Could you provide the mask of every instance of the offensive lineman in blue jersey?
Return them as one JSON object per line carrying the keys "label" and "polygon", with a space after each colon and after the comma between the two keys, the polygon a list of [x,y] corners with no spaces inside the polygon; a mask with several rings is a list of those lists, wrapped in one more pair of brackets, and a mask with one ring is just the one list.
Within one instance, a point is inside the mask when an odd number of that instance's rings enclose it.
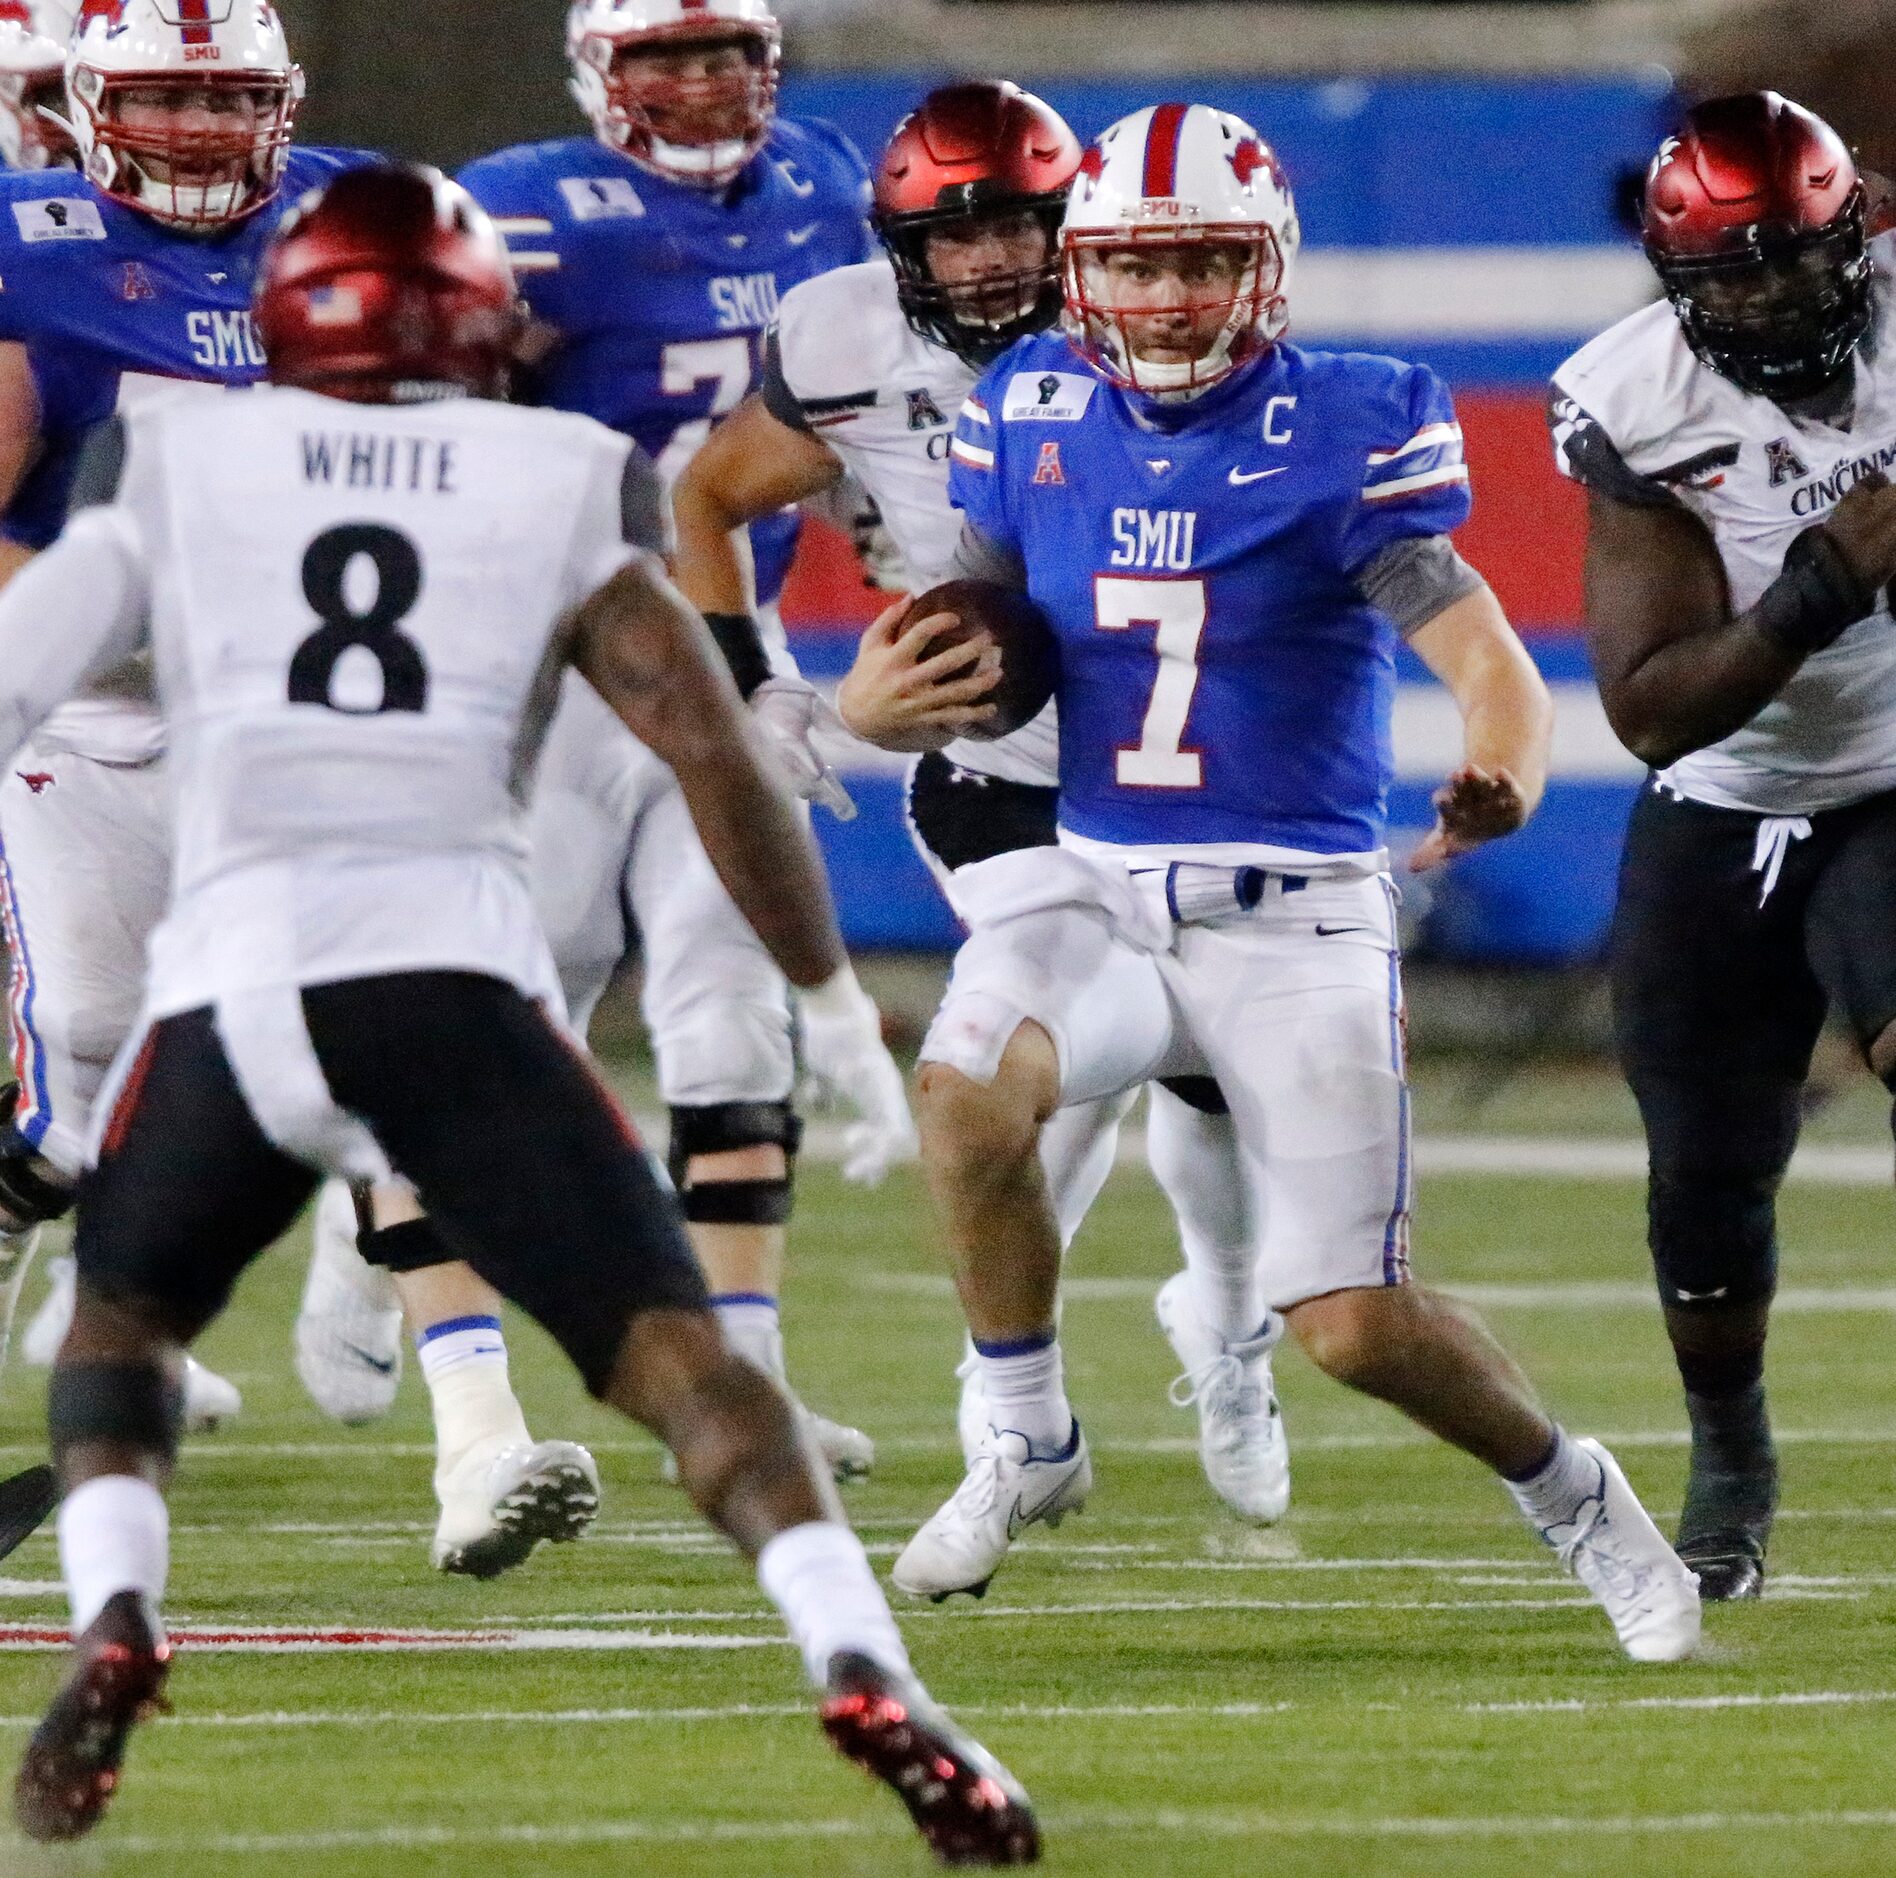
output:
{"label": "offensive lineman in blue jersey", "polygon": [[1247,124],[1203,106],[1158,105],[1121,121],[1087,154],[1063,224],[1068,335],[1027,339],[992,368],[965,406],[952,456],[966,567],[1030,591],[1060,640],[1061,846],[963,871],[973,930],[923,1052],[922,1129],[997,1427],[963,1485],[897,1560],[896,1584],[932,1597],[984,1587],[1020,1526],[1076,1507],[1092,1484],[1084,1439],[1066,1399],[1052,1314],[1059,1246],[1033,1147],[1052,1110],[1166,1074],[1214,1074],[1229,1100],[1262,1211],[1261,1293],[1321,1368],[1396,1407],[1506,1476],[1524,1513],[1606,1608],[1629,1655],[1671,1661],[1697,1646],[1697,1589],[1601,1446],[1570,1439],[1540,1411],[1522,1375],[1474,1321],[1408,1278],[1409,1140],[1397,942],[1384,829],[1397,632],[1446,683],[1465,720],[1468,759],[1436,796],[1440,820],[1416,858],[1426,866],[1518,828],[1541,794],[1552,720],[1546,691],[1490,591],[1447,540],[1468,512],[1467,475],[1450,399],[1432,373],[1388,359],[1305,351],[1282,343],[1297,221],[1277,160]]}
{"label": "offensive lineman in blue jersey", "polygon": [[[505,232],[547,347],[527,386],[530,401],[590,415],[634,437],[671,485],[720,419],[752,391],[782,291],[870,255],[869,180],[860,156],[836,129],[776,117],[780,32],[765,0],[578,0],[567,19],[574,92],[595,134],[508,149],[469,165],[459,177]],[[725,1333],[751,1361],[785,1379],[777,1306],[799,1121],[790,1104],[796,1068],[788,988],[704,865],[667,773],[570,685],[540,768],[532,825],[538,876],[556,856],[567,878],[541,895],[575,1020],[584,1023],[636,927],[644,962],[644,1010],[672,1123],[670,1163]],[[756,611],[710,618],[736,679],[800,794],[854,813],[807,734],[823,707],[789,662],[774,610],[799,527],[792,509],[751,526]],[[859,992],[849,1007],[826,1012],[801,999],[804,1060],[812,1081],[860,1111],[846,1173],[872,1181],[914,1138],[900,1074],[882,1045],[874,1005]],[[861,1432],[812,1416],[809,1427],[841,1479],[869,1470],[874,1446]]]}
{"label": "offensive lineman in blue jersey", "polygon": [[[255,274],[279,221],[299,197],[367,156],[291,146],[304,81],[268,0],[83,0],[67,59],[67,114],[83,173],[47,168],[0,177],[0,583],[62,530],[82,437],[131,401],[182,381],[249,386],[265,374],[250,311]],[[140,672],[58,711],[0,783],[0,905],[8,947],[15,1086],[7,1091],[0,1143],[0,1282],[22,1276],[39,1225],[64,1213],[85,1158],[93,1101],[143,999],[145,939],[167,903],[171,844],[159,721]],[[590,1458],[567,1443],[532,1444],[509,1386],[495,1294],[461,1265],[438,1267],[408,1299],[436,1409],[443,1519],[434,1558],[443,1569],[481,1571],[495,1547],[513,1564],[532,1548],[500,1515],[523,1475],[556,1464],[576,1487],[564,1538],[584,1529],[597,1498]],[[23,1341],[28,1358],[50,1365],[73,1313],[70,1261]],[[187,1422],[211,1427],[241,1407],[236,1388],[190,1360],[184,1381]],[[400,1364],[401,1309],[389,1307],[383,1280],[382,1347],[354,1353],[391,1397]],[[445,1365],[430,1330],[479,1318],[482,1361]],[[340,1415],[333,1375],[298,1363],[320,1407]],[[352,1310],[339,1344],[370,1342],[367,1318]]]}

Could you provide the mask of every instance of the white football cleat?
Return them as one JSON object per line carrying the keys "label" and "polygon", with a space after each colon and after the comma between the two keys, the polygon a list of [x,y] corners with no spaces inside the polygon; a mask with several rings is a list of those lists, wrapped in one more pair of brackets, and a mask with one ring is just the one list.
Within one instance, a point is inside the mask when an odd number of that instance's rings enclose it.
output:
{"label": "white football cleat", "polygon": [[1595,1439],[1578,1439],[1574,1446],[1599,1464],[1601,1491],[1585,1503],[1578,1519],[1570,1525],[1540,1529],[1543,1539],[1608,1613],[1625,1653],[1636,1662],[1672,1662],[1694,1654],[1702,1635],[1698,1577],[1684,1565],[1641,1505],[1612,1454]]}
{"label": "white football cleat", "polygon": [[491,1579],[523,1563],[539,1542],[564,1543],[578,1539],[591,1525],[599,1509],[600,1483],[595,1460],[585,1448],[571,1442],[553,1441],[529,1445],[478,1446],[461,1459],[445,1484],[436,1483],[442,1509],[431,1551],[432,1564],[440,1571]]}
{"label": "white football cleat", "polygon": [[187,1355],[184,1365],[183,1382],[185,1427],[187,1432],[197,1434],[212,1432],[241,1413],[243,1397],[236,1385]]}
{"label": "white football cleat", "polygon": [[864,1431],[828,1419],[797,1403],[797,1412],[808,1437],[813,1440],[837,1483],[843,1484],[867,1478],[873,1470],[876,1453],[875,1442]]}
{"label": "white football cleat", "polygon": [[1027,1438],[1014,1430],[989,1430],[959,1489],[913,1537],[893,1567],[892,1583],[907,1595],[941,1601],[958,1591],[981,1597],[1020,1531],[1037,1522],[1056,1528],[1068,1513],[1082,1509],[1093,1483],[1089,1452],[1077,1419],[1067,1450],[1058,1456],[1035,1455]]}
{"label": "white football cleat", "polygon": [[76,1260],[68,1255],[47,1260],[46,1274],[50,1282],[48,1294],[31,1320],[21,1338],[20,1354],[23,1361],[35,1367],[50,1368],[56,1360],[72,1320],[76,1296]]}
{"label": "white football cleat", "polygon": [[1289,1506],[1291,1481],[1288,1442],[1272,1379],[1271,1352],[1284,1334],[1284,1320],[1273,1312],[1260,1335],[1239,1343],[1227,1342],[1193,1307],[1187,1274],[1181,1271],[1164,1285],[1155,1299],[1156,1316],[1185,1371],[1171,1385],[1170,1399],[1176,1407],[1198,1406],[1201,1458],[1207,1481],[1225,1504],[1244,1517],[1267,1524],[1282,1519]]}
{"label": "white football cleat", "polygon": [[383,1417],[394,1406],[403,1366],[403,1311],[390,1274],[366,1264],[356,1248],[357,1224],[354,1200],[345,1182],[329,1181],[320,1192],[314,1223],[314,1248],[295,1328],[295,1368],[313,1402],[328,1417],[355,1426]]}
{"label": "white football cleat", "polygon": [[[842,1485],[867,1478],[873,1470],[876,1454],[875,1441],[865,1432],[814,1413],[792,1395],[789,1401],[808,1440],[813,1443],[836,1484]],[[668,1450],[661,1454],[660,1475],[666,1485],[678,1485],[678,1470],[675,1456]]]}

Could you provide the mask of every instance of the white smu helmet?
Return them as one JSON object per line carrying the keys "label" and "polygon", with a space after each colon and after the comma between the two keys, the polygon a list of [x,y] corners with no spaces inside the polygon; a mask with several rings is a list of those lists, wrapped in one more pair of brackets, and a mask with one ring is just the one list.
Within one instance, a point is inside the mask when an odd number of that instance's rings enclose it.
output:
{"label": "white smu helmet", "polygon": [[64,121],[66,56],[77,0],[0,0],[0,159],[8,170],[34,170],[76,163],[76,150]]}
{"label": "white smu helmet", "polygon": [[[67,66],[67,92],[84,174],[101,192],[172,226],[205,231],[220,229],[259,210],[281,187],[294,121],[305,90],[302,71],[292,60],[280,20],[269,0],[81,0]],[[248,122],[225,129],[153,132],[128,128],[120,119],[120,103],[126,91],[155,86],[201,88],[213,104],[249,97],[253,108]]]}
{"label": "white smu helmet", "polygon": [[[1126,388],[1171,401],[1193,398],[1263,354],[1288,327],[1287,283],[1301,237],[1294,204],[1278,158],[1253,128],[1239,117],[1205,106],[1170,103],[1143,108],[1111,126],[1088,151],[1072,188],[1062,229],[1067,329],[1072,342],[1107,379]],[[1249,249],[1249,258],[1234,291],[1221,289],[1217,303],[1230,309],[1223,330],[1205,356],[1191,362],[1142,360],[1135,355],[1127,312],[1115,306],[1107,289],[1106,256],[1115,251],[1193,246]]]}
{"label": "white smu helmet", "polygon": [[[568,14],[567,37],[572,92],[603,141],[659,175],[704,188],[717,188],[733,180],[764,144],[774,123],[781,61],[781,30],[767,0],[577,0]],[[745,53],[744,71],[725,78],[686,81],[639,69],[638,54],[709,43],[735,45]]]}

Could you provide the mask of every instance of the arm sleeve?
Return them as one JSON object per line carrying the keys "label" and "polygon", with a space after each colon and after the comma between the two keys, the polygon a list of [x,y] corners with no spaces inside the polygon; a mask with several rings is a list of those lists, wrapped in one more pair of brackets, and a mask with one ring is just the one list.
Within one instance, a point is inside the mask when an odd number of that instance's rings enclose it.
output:
{"label": "arm sleeve", "polygon": [[962,533],[956,545],[952,565],[952,577],[984,580],[1020,592],[1028,590],[1025,565],[1018,553],[998,545],[983,535],[972,522],[964,518]]}
{"label": "arm sleeve", "polygon": [[1472,502],[1462,434],[1448,391],[1436,374],[1423,367],[1409,366],[1381,398],[1378,424],[1363,459],[1362,487],[1343,528],[1342,569],[1354,578],[1390,544],[1405,539],[1449,534],[1467,519]]}
{"label": "arm sleeve", "polygon": [[1405,640],[1455,602],[1485,587],[1485,579],[1460,556],[1447,536],[1410,537],[1390,544],[1368,562],[1357,576],[1357,584],[1365,599],[1392,620]]}
{"label": "arm sleeve", "polygon": [[1548,423],[1557,466],[1563,475],[1610,499],[1636,507],[1683,507],[1678,497],[1665,483],[1631,469],[1602,423],[1556,381],[1549,392]]}
{"label": "arm sleeve", "polygon": [[[136,529],[123,508],[94,508],[75,518],[57,543],[25,566],[0,595],[0,750],[10,759],[48,714],[88,680],[120,665],[140,649],[146,638],[149,603],[149,573]],[[59,631],[48,631],[48,622],[57,620]]]}

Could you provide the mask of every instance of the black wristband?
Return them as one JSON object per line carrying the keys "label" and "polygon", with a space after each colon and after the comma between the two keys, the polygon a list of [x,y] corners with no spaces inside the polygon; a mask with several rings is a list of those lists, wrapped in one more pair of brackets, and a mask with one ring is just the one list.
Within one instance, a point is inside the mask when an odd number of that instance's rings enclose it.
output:
{"label": "black wristband", "polygon": [[1848,628],[1869,616],[1877,604],[1878,591],[1863,584],[1823,525],[1815,525],[1798,534],[1786,553],[1781,573],[1758,599],[1753,613],[1760,631],[1781,648],[1804,656],[1829,646]]}
{"label": "black wristband", "polygon": [[748,614],[706,613],[704,617],[742,697],[747,700],[773,673],[755,620]]}

